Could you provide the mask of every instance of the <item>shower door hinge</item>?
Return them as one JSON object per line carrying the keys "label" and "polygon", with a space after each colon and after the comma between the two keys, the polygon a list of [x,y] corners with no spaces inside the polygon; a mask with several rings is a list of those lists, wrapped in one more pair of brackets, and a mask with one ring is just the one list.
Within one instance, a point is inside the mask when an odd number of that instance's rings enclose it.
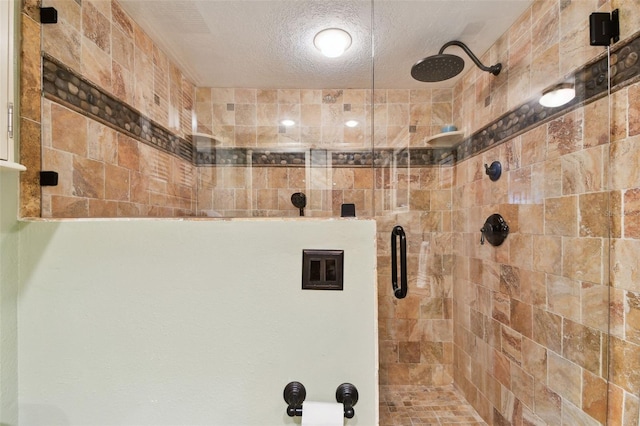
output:
{"label": "shower door hinge", "polygon": [[40,171],[39,175],[40,179],[40,186],[57,186],[58,184],[58,173],[54,171]]}
{"label": "shower door hinge", "polygon": [[41,8],[40,9],[40,22],[43,24],[56,24],[58,21],[58,17],[57,10],[53,7],[43,7]]}
{"label": "shower door hinge", "polygon": [[590,16],[590,45],[595,46],[607,46],[611,45],[611,41],[615,42],[619,41],[620,30],[619,27],[619,10],[615,9],[611,14],[607,13],[592,13]]}
{"label": "shower door hinge", "polygon": [[9,103],[8,106],[8,119],[7,126],[8,134],[8,138],[11,139],[13,138],[13,103]]}

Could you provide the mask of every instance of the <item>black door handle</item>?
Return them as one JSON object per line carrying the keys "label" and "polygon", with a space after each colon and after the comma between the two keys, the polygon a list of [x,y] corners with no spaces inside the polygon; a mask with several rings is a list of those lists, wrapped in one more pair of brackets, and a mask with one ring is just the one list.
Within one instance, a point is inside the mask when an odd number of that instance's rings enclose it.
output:
{"label": "black door handle", "polygon": [[[392,279],[392,285],[395,297],[401,299],[405,297],[407,293],[407,272],[406,249],[406,236],[402,227],[398,225],[394,227],[391,235]],[[401,284],[398,288],[397,267],[397,237],[400,237],[400,278]]]}

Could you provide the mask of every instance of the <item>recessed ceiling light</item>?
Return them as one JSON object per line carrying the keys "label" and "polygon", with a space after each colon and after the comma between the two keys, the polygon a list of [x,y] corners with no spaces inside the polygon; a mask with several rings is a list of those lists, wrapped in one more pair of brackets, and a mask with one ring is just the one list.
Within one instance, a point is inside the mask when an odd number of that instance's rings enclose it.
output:
{"label": "recessed ceiling light", "polygon": [[345,125],[350,128],[357,127],[359,123],[357,120],[349,120],[345,122]]}
{"label": "recessed ceiling light", "polygon": [[352,39],[349,33],[339,28],[330,28],[318,32],[314,38],[314,44],[322,53],[324,55],[332,58],[341,56],[351,45]]}
{"label": "recessed ceiling light", "polygon": [[575,89],[573,83],[562,83],[544,91],[542,96],[539,100],[540,104],[545,107],[558,107],[566,104],[572,100],[575,96]]}
{"label": "recessed ceiling light", "polygon": [[292,126],[296,124],[294,120],[288,119],[284,119],[282,120],[281,120],[280,124],[284,126],[288,127]]}

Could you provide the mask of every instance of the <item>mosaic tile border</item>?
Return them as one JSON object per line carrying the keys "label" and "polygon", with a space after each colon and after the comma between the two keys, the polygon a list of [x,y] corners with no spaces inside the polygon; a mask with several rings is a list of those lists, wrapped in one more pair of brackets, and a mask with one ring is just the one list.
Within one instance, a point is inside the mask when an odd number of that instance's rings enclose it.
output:
{"label": "mosaic tile border", "polygon": [[[346,151],[313,149],[303,150],[236,148],[214,148],[207,150],[197,150],[191,140],[181,138],[96,86],[50,56],[43,55],[42,73],[43,77],[43,91],[46,97],[137,139],[199,166],[231,166],[304,167],[308,164],[313,167],[376,167],[402,166],[406,167],[453,166],[459,161],[469,158],[582,105],[596,100],[605,95],[607,90],[608,57],[603,55],[575,72],[576,96],[570,103],[558,108],[546,108],[541,106],[536,99],[532,99],[493,121],[452,148],[425,148],[357,150]],[[611,56],[611,90],[621,88],[640,77],[640,32],[632,38],[616,47]]]}
{"label": "mosaic tile border", "polygon": [[385,167],[394,166],[409,167],[422,167],[440,165],[455,165],[455,152],[450,149],[432,149],[428,148],[364,150],[341,151],[320,149],[298,150],[270,150],[247,148],[214,148],[206,150],[198,150],[195,155],[196,166],[243,166],[247,165],[269,167],[328,167]]}
{"label": "mosaic tile border", "polygon": [[79,75],[74,71],[51,57],[45,54],[42,61],[42,84],[44,95],[50,100],[57,102],[134,138],[192,163],[195,151],[192,141],[180,137],[160,125]]}

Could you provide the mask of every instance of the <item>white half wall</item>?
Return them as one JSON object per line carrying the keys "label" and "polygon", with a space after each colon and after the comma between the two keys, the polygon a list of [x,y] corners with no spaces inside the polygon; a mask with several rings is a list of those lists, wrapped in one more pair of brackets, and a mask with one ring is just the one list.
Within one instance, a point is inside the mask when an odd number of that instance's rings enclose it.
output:
{"label": "white half wall", "polygon": [[[375,222],[367,220],[270,219],[230,220],[82,220],[27,222],[21,235],[21,285],[18,297],[18,397],[20,425],[299,425],[301,418],[288,418],[282,389],[292,380],[303,382],[309,400],[335,402],[335,390],[343,381],[355,384],[360,394],[355,416],[344,425],[374,425],[378,423],[375,252]],[[344,249],[344,291],[301,290],[302,249]]]}
{"label": "white half wall", "polygon": [[17,395],[18,391],[17,354],[17,296],[19,284],[19,256],[18,249],[20,224],[17,219],[18,201],[19,174],[17,171],[0,168],[0,422],[1,426],[18,425]]}

